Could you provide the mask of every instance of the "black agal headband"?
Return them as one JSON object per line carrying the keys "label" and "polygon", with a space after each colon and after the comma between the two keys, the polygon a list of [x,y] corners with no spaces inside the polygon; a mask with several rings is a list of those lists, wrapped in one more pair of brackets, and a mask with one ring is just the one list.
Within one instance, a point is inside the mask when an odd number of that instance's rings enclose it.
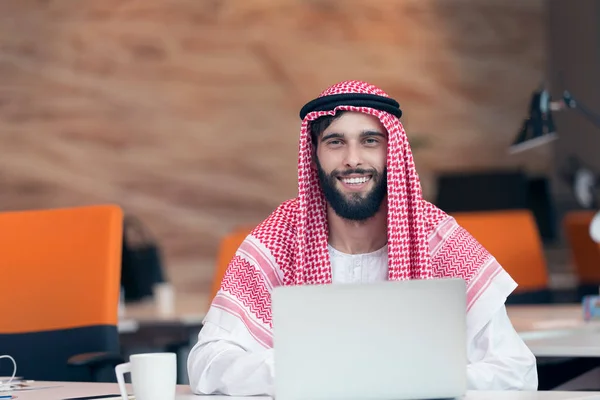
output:
{"label": "black agal headband", "polygon": [[304,105],[300,111],[300,117],[302,120],[310,113],[316,111],[329,111],[333,110],[338,106],[344,106],[367,107],[390,113],[398,118],[403,114],[399,107],[399,103],[393,99],[386,97],[372,94],[352,93],[344,93],[340,94],[330,95],[317,98]]}

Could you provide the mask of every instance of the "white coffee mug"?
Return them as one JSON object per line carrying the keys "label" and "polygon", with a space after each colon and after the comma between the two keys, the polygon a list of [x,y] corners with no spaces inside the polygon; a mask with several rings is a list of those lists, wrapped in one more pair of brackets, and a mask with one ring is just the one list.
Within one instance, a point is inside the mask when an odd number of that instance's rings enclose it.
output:
{"label": "white coffee mug", "polygon": [[115,371],[121,395],[123,400],[128,400],[128,396],[125,384],[124,374],[130,372],[134,395],[136,400],[174,400],[176,388],[177,366],[177,358],[175,353],[144,353],[142,354],[135,354],[130,356],[130,361],[116,366]]}

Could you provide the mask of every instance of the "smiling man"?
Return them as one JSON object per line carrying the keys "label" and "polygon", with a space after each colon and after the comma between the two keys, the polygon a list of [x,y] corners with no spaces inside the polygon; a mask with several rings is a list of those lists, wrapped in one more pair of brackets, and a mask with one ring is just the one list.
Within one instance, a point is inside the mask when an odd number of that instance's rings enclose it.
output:
{"label": "smiling man", "polygon": [[230,264],[188,359],[189,380],[193,391],[199,394],[252,395],[273,395],[274,381],[271,305],[271,290],[279,285],[366,283],[388,280],[462,278],[467,284],[468,387],[472,390],[537,390],[536,360],[512,327],[504,305],[506,298],[517,285],[491,255],[451,217],[423,199],[408,140],[400,120],[402,113],[397,102],[381,90],[365,82],[347,81],[332,86],[302,108],[300,114],[302,121],[298,167],[298,196],[283,203],[245,239]]}

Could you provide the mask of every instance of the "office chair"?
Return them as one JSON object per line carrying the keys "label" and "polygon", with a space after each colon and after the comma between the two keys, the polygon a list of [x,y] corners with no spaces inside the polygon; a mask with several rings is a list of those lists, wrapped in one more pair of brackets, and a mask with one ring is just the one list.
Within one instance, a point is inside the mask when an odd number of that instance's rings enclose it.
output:
{"label": "office chair", "polygon": [[[103,381],[102,374],[107,373],[114,379],[114,366],[124,361],[119,352],[118,322],[122,229],[122,210],[114,204],[82,207],[0,213],[0,354],[9,354],[17,361],[17,375],[31,380],[76,381]],[[12,364],[0,362],[0,376],[11,376]]]}
{"label": "office chair", "polygon": [[517,210],[510,210],[466,212],[451,213],[458,223],[489,251],[516,282],[519,286],[507,299],[507,304],[525,304],[548,303],[553,302],[553,295],[549,287],[549,275],[543,250],[542,241],[533,214],[530,210]]}
{"label": "office chair", "polygon": [[567,243],[569,247],[570,257],[573,264],[578,283],[578,300],[581,301],[582,297],[586,295],[597,295],[600,284],[600,247],[598,243],[595,243],[590,235],[590,225],[596,213],[594,210],[570,210],[564,215],[563,224]]}
{"label": "office chair", "polygon": [[212,302],[220,288],[223,277],[230,263],[241,244],[252,231],[252,227],[244,226],[242,227],[238,227],[224,237],[222,239],[219,246],[213,279],[211,287],[211,293],[209,298],[209,302]]}

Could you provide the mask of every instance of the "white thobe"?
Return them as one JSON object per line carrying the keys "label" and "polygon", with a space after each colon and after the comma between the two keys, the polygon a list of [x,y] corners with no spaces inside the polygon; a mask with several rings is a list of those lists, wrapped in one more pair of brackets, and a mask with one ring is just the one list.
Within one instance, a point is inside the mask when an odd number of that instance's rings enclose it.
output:
{"label": "white thobe", "polygon": [[[266,349],[256,341],[239,318],[220,309],[211,306],[208,313],[210,316],[198,335],[198,342],[192,349],[188,358],[188,370],[190,385],[193,391],[198,394],[222,394],[236,396],[265,395],[274,396],[274,382],[273,348]],[[538,382],[536,360],[534,356],[514,329],[507,315],[505,305],[495,312],[491,320],[479,331],[467,345],[467,377],[469,390],[537,390]],[[359,283],[368,283],[386,280],[388,276],[387,246],[372,253],[355,255],[345,254],[329,247],[332,271],[332,282],[336,284]]]}

